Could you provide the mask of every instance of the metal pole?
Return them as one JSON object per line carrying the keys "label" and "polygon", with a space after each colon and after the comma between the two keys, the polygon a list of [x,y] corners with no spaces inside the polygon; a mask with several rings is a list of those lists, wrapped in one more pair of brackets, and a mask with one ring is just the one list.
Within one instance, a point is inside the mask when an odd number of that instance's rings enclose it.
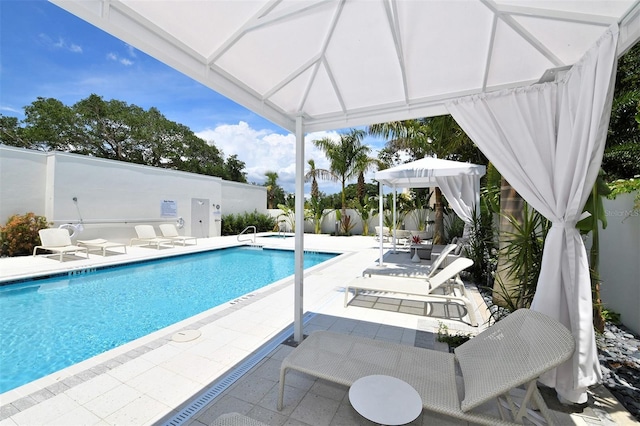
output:
{"label": "metal pole", "polygon": [[383,199],[383,184],[379,181],[379,236],[378,234],[380,247],[379,266],[383,266],[383,210],[384,206]]}
{"label": "metal pole", "polygon": [[393,213],[392,217],[393,223],[393,253],[396,253],[396,231],[397,225],[396,196],[397,192],[396,191],[396,187],[397,186],[393,185]]}
{"label": "metal pole", "polygon": [[296,166],[295,189],[295,241],[294,288],[294,341],[300,343],[303,339],[303,275],[304,247],[304,144],[304,131],[301,117],[296,117]]}

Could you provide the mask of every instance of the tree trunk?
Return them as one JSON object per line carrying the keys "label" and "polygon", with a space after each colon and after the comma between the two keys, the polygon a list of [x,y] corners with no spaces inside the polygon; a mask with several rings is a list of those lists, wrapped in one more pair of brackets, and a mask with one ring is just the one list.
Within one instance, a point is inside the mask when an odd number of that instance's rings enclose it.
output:
{"label": "tree trunk", "polygon": [[503,253],[503,250],[509,237],[509,233],[514,233],[514,227],[509,221],[506,216],[510,216],[520,223],[522,223],[523,215],[524,200],[511,186],[503,177],[501,181],[500,203],[499,232],[498,245],[499,243],[498,262],[496,272],[496,277],[493,288],[493,302],[498,305],[503,306],[507,306],[503,298],[508,294],[517,294],[518,284],[516,277],[510,277],[506,271],[509,269],[507,261]]}
{"label": "tree trunk", "polygon": [[444,214],[442,200],[442,193],[439,187],[435,187],[435,199],[434,203],[435,217],[433,241],[433,244],[444,244]]}

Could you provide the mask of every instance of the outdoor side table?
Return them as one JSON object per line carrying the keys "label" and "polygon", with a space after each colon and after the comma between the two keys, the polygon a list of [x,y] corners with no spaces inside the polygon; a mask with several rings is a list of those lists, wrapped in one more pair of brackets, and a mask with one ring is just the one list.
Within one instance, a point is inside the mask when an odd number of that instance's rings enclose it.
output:
{"label": "outdoor side table", "polygon": [[409,384],[399,379],[384,375],[369,375],[356,380],[349,389],[349,399],[351,404],[357,412],[368,420],[385,425],[404,425],[416,419],[422,411],[422,401],[416,390]]}

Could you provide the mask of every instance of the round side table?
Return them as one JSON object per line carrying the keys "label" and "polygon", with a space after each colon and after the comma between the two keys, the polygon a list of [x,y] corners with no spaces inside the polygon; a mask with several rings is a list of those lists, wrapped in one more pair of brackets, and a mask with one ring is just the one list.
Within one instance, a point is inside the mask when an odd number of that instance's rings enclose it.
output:
{"label": "round side table", "polygon": [[416,390],[409,384],[399,379],[384,375],[373,375],[360,378],[353,383],[349,390],[349,401],[358,413],[369,420],[385,425],[404,425],[416,419],[422,411],[422,401]]}

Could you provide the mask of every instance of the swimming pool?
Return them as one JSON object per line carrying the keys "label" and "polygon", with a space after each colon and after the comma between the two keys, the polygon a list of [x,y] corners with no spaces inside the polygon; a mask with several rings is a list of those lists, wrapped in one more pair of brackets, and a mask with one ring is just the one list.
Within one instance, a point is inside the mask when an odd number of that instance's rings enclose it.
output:
{"label": "swimming pool", "polygon": [[[261,250],[253,248],[239,247],[212,251],[103,269],[79,275],[67,275],[8,285],[0,287],[0,393],[7,391],[224,303],[293,274],[294,270],[294,252],[282,250]],[[305,253],[303,267],[308,268],[336,256],[324,253]]]}

